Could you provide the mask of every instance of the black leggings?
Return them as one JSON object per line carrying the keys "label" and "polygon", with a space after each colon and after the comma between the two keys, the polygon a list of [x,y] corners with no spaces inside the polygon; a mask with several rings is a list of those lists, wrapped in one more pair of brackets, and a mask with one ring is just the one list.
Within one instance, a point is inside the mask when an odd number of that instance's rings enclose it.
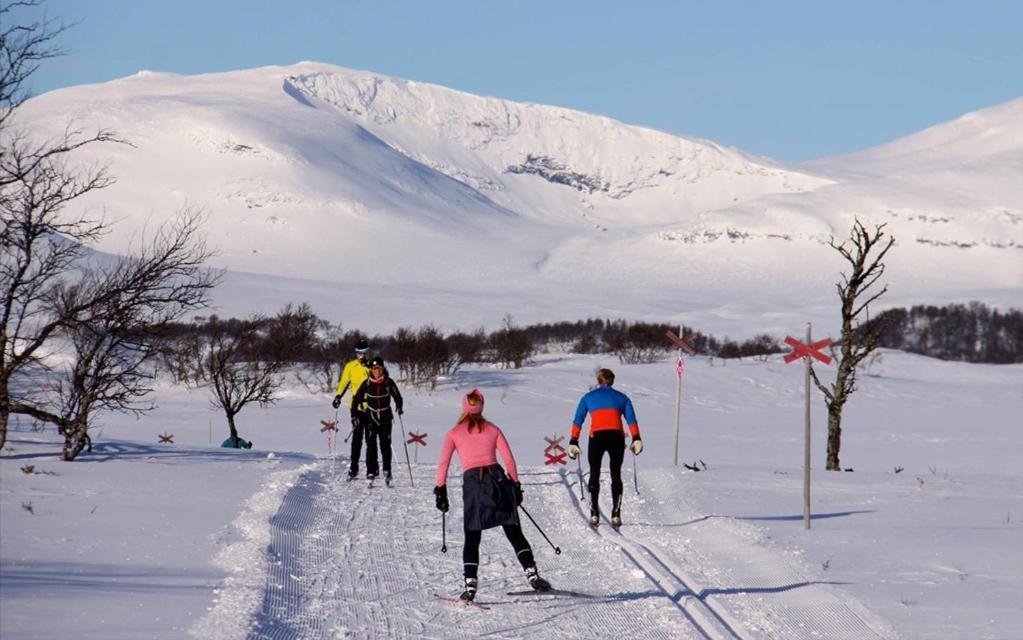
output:
{"label": "black leggings", "polygon": [[[465,543],[463,551],[464,576],[468,578],[477,578],[479,561],[479,550],[482,534],[482,530],[465,530]],[[504,525],[502,529],[515,550],[521,565],[524,569],[536,565],[531,548],[522,531],[521,527],[517,525]]]}
{"label": "black leggings", "polygon": [[591,508],[598,509],[598,497],[600,489],[600,478],[602,459],[605,452],[609,455],[612,497],[614,508],[618,508],[623,491],[621,472],[626,447],[624,434],[619,431],[598,431],[589,438],[587,455],[590,468],[589,488],[591,496]]}
{"label": "black leggings", "polygon": [[[352,430],[351,436],[350,475],[357,475],[359,471],[359,462],[362,450],[364,433],[369,422],[369,418],[368,413],[353,409],[351,410]],[[375,439],[371,443],[367,442],[367,457],[368,459],[371,447],[373,451],[373,458],[376,458],[376,443]]]}
{"label": "black leggings", "polygon": [[392,450],[391,443],[392,421],[385,420],[379,424],[374,423],[371,414],[367,413],[369,420],[366,427],[366,440],[367,444],[366,461],[367,473],[374,475],[379,475],[378,456],[378,449],[383,463],[383,471],[388,475],[391,471]]}

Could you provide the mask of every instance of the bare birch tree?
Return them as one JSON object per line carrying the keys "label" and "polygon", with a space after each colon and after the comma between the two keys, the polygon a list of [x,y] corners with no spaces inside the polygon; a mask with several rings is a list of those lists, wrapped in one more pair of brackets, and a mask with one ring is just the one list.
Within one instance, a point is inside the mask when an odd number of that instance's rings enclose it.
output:
{"label": "bare birch tree", "polygon": [[211,404],[224,412],[229,428],[229,438],[237,444],[239,436],[235,417],[248,405],[254,403],[263,406],[275,404],[277,391],[283,385],[286,367],[293,362],[295,353],[315,341],[317,322],[308,305],[300,305],[297,309],[288,305],[272,319],[254,316],[229,330],[228,323],[213,318],[193,336],[180,362],[188,384],[193,387],[208,387],[211,394]]}
{"label": "bare birch tree", "polygon": [[837,370],[834,382],[830,385],[822,384],[811,365],[811,374],[816,385],[824,394],[828,412],[828,428],[826,470],[840,470],[841,425],[843,408],[856,388],[857,365],[871,354],[879,345],[884,327],[876,323],[867,323],[866,313],[870,304],[887,292],[887,285],[876,288],[885,271],[884,258],[896,240],[884,232],[885,224],[877,225],[871,232],[857,218],[848,238],[838,245],[832,237],[829,245],[838,252],[848,264],[849,272],[842,274],[841,281],[835,285],[841,302],[841,333],[838,342]]}

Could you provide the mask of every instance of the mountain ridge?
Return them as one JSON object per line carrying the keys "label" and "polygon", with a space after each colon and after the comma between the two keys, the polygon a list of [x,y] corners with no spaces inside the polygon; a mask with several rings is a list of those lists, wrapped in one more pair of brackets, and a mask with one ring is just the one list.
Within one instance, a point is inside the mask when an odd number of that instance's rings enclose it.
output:
{"label": "mountain ridge", "polygon": [[[1023,188],[1014,180],[1023,164],[1019,100],[980,111],[863,153],[795,166],[697,139],[682,137],[560,107],[512,102],[325,64],[308,63],[193,76],[145,72],[107,83],[64,89],[32,99],[22,108],[22,123],[43,134],[61,132],[66,121],[115,129],[135,146],[93,146],[81,160],[108,163],[119,184],[85,198],[80,206],[105,209],[122,223],[98,248],[121,253],[133,231],[190,203],[208,210],[207,233],[220,252],[216,264],[234,271],[336,283],[338,291],[359,290],[372,283],[398,309],[411,288],[452,293],[451,302],[473,298],[465,291],[484,283],[506,293],[506,309],[494,309],[495,316],[563,299],[568,314],[597,313],[611,291],[627,292],[626,316],[654,296],[684,296],[706,316],[729,299],[749,300],[765,309],[773,298],[794,309],[802,305],[824,309],[841,264],[826,243],[846,236],[855,216],[869,225],[881,224],[900,241],[890,258],[892,286],[908,301],[942,300],[974,290],[1003,291],[1011,299],[1023,281]],[[417,315],[429,319],[429,300],[423,299]]]}

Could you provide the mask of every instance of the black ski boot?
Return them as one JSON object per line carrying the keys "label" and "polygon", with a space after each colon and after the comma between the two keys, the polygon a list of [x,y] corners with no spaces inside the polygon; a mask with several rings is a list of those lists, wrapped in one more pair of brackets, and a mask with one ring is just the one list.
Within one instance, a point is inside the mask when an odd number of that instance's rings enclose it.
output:
{"label": "black ski boot", "polygon": [[551,584],[543,578],[539,576],[536,565],[525,568],[525,572],[526,578],[531,588],[539,592],[546,592],[551,590]]}
{"label": "black ski boot", "polygon": [[358,474],[357,470],[352,470],[350,469],[347,473],[346,481],[350,482],[355,479]]}
{"label": "black ski boot", "polygon": [[477,591],[477,578],[464,577],[465,589],[459,596],[460,600],[467,602],[473,602]]}
{"label": "black ski boot", "polygon": [[621,516],[621,508],[622,496],[619,496],[615,501],[614,507],[612,511],[611,524],[614,529],[619,529],[622,523]]}
{"label": "black ski boot", "polygon": [[385,483],[387,487],[391,487],[392,483],[392,475],[390,471],[386,471],[384,475],[385,481]]}
{"label": "black ski boot", "polygon": [[590,527],[595,527],[599,526],[600,518],[599,509],[595,507],[591,507],[589,520],[588,520]]}

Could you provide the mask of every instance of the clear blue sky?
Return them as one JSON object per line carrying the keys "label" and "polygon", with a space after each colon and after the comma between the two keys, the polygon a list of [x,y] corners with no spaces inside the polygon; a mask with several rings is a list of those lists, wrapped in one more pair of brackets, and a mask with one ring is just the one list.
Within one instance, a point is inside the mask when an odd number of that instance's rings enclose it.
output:
{"label": "clear blue sky", "polygon": [[45,63],[34,78],[35,93],[69,85],[104,81],[146,69],[184,73],[219,71],[312,60],[447,86],[473,93],[579,109],[678,134],[700,137],[788,161],[806,160],[870,147],[975,110],[1023,95],[1023,0],[886,0],[607,2],[345,0],[45,0],[48,15],[78,24],[60,41],[70,55]]}

